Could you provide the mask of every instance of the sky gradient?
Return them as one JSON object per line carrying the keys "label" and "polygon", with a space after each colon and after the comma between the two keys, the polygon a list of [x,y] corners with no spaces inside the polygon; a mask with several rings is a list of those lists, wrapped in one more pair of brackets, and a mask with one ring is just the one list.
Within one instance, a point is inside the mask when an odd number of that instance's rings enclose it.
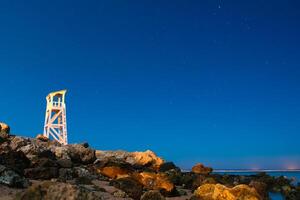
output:
{"label": "sky gradient", "polygon": [[295,0],[268,1],[254,0],[241,2],[228,0],[182,1],[79,1],[5,1],[0,1],[0,81],[1,85],[0,106],[0,120],[10,124],[13,133],[32,137],[42,132],[46,105],[45,97],[51,91],[67,89],[67,115],[69,142],[73,143],[77,142],[88,141],[92,147],[99,149],[122,149],[131,151],[151,149],[167,160],[171,160],[186,169],[198,161],[218,169],[247,168],[300,168],[300,48],[300,2]]}

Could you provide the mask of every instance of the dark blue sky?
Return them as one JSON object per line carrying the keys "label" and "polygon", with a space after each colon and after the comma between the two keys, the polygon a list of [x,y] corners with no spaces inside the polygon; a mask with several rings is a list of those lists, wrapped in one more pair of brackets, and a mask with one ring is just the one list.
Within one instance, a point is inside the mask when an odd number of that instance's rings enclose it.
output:
{"label": "dark blue sky", "polygon": [[43,130],[45,106],[45,97],[50,91],[68,88],[67,101],[68,129],[70,142],[88,141],[93,147],[100,149],[153,150],[168,160],[172,160],[183,167],[188,167],[199,161],[217,168],[300,168],[300,59],[300,3],[296,0],[268,0],[235,1],[223,0],[189,1],[28,1],[7,1],[0,2],[0,80],[1,84],[0,107],[0,121],[4,121],[11,125],[13,133],[28,136],[34,136]]}

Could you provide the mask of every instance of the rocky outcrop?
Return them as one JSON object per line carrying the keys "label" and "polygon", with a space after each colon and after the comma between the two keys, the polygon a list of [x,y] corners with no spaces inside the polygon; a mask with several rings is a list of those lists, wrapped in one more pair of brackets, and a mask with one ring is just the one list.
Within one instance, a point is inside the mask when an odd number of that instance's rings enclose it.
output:
{"label": "rocky outcrop", "polygon": [[[191,172],[183,172],[173,162],[166,162],[151,151],[141,152],[109,151],[96,151],[89,147],[88,143],[63,145],[45,138],[41,135],[36,138],[29,138],[9,135],[9,126],[1,124],[0,139],[0,195],[11,196],[10,200],[15,198],[16,191],[22,191],[18,197],[25,200],[30,199],[113,199],[117,200],[148,199],[171,199],[175,197],[189,199],[195,189],[194,199],[211,200],[217,199],[242,200],[256,200],[261,198],[268,199],[269,191],[276,191],[285,195],[286,199],[299,199],[299,189],[291,184],[291,180],[284,177],[273,177],[263,173],[249,176],[233,175],[225,175],[213,173],[211,168],[198,164],[194,166]],[[2,193],[3,188],[7,192]]]}
{"label": "rocky outcrop", "polygon": [[194,192],[195,197],[199,199],[200,200],[260,200],[262,199],[255,189],[250,187],[246,185],[238,185],[232,188],[229,188],[223,185],[219,184],[205,184],[201,186]]}
{"label": "rocky outcrop", "polygon": [[206,175],[211,173],[213,170],[213,169],[209,167],[205,167],[203,164],[200,163],[196,164],[196,165],[192,167],[192,172],[196,173],[197,174],[202,174]]}

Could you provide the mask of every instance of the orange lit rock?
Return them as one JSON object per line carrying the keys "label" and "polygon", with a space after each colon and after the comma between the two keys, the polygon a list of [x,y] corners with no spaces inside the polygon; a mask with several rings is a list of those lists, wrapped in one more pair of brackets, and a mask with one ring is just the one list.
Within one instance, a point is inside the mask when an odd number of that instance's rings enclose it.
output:
{"label": "orange lit rock", "polygon": [[174,188],[174,184],[170,182],[166,175],[163,173],[158,173],[144,172],[140,172],[142,173],[132,175],[146,188],[152,190],[159,190],[163,189],[167,191],[167,192],[171,192]]}
{"label": "orange lit rock", "polygon": [[39,134],[35,137],[39,140],[45,142],[50,141],[48,140],[50,139],[45,136],[41,134]]}
{"label": "orange lit rock", "polygon": [[110,160],[114,159],[117,160],[123,161],[131,165],[136,166],[144,166],[151,167],[155,169],[159,169],[159,166],[164,163],[164,160],[156,155],[155,153],[149,150],[148,150],[144,152],[129,152],[118,150],[120,151],[105,151],[97,150],[96,152],[96,156],[99,161]]}
{"label": "orange lit rock", "polygon": [[0,122],[0,137],[4,138],[8,138],[8,136],[9,138],[10,128],[7,124]]}
{"label": "orange lit rock", "polygon": [[196,165],[192,167],[192,172],[199,174],[203,174],[206,175],[212,172],[213,170],[213,169],[209,167],[205,167],[203,164],[199,163],[197,164]]}
{"label": "orange lit rock", "polygon": [[164,163],[163,159],[162,159],[159,157],[153,152],[149,150],[148,150],[144,152],[133,152],[126,158],[126,162],[127,162],[133,165],[143,165],[141,166],[151,165],[158,168],[160,165]]}
{"label": "orange lit rock", "polygon": [[103,175],[113,179],[115,179],[128,176],[129,174],[129,172],[125,169],[123,169],[117,166],[107,166],[109,167],[104,167],[101,169],[96,170]]}
{"label": "orange lit rock", "polygon": [[219,184],[205,184],[201,186],[196,190],[195,189],[194,195],[198,198],[202,200],[260,200],[262,199],[254,188],[252,188],[246,185],[238,185],[232,188],[229,188],[223,185]]}

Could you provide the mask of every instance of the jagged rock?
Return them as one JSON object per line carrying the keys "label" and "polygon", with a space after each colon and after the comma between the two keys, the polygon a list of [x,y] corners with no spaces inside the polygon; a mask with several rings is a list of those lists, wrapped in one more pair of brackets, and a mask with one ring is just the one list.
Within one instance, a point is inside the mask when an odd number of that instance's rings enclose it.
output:
{"label": "jagged rock", "polygon": [[66,183],[58,182],[44,181],[44,182],[32,186],[27,189],[24,193],[20,194],[17,200],[56,200],[60,199],[69,200],[101,200],[102,198],[94,192],[88,190],[83,187],[81,187],[73,185]]}
{"label": "jagged rock", "polygon": [[209,167],[205,167],[203,164],[200,163],[196,164],[196,165],[192,167],[192,172],[196,173],[197,174],[202,174],[206,175],[211,173],[213,170],[213,169]]}
{"label": "jagged rock", "polygon": [[9,153],[11,150],[11,148],[8,141],[5,139],[1,139],[0,137],[0,151],[2,154],[5,153]]}
{"label": "jagged rock", "polygon": [[114,179],[126,176],[129,176],[129,171],[125,169],[121,168],[117,166],[107,166],[109,167],[105,167],[100,170],[99,169],[99,173],[101,173],[101,174],[110,178],[113,178]]}
{"label": "jagged rock", "polygon": [[126,158],[126,162],[130,163],[132,165],[151,166],[152,166],[156,169],[157,169],[161,166],[160,165],[164,163],[164,160],[160,158],[153,152],[149,150],[148,150],[144,152],[134,152],[130,153],[128,157]]}
{"label": "jagged rock", "polygon": [[71,168],[73,165],[72,161],[69,159],[58,159],[57,162],[58,165],[63,168]]}
{"label": "jagged rock", "polygon": [[2,184],[6,185],[10,187],[14,187],[21,188],[28,187],[29,185],[29,181],[14,171],[2,165],[0,165],[0,184]]}
{"label": "jagged rock", "polygon": [[179,170],[175,169],[172,169],[164,172],[170,181],[175,185],[182,185],[182,174],[180,170],[179,168]]}
{"label": "jagged rock", "polygon": [[44,142],[48,142],[49,140],[49,138],[41,134],[39,134],[36,136],[36,140],[37,139]]}
{"label": "jagged rock", "polygon": [[16,151],[7,151],[9,152],[0,153],[0,164],[7,166],[21,174],[22,174],[24,169],[30,166],[30,160],[26,157],[24,153],[20,151],[14,152]]}
{"label": "jagged rock", "polygon": [[159,167],[159,171],[161,172],[165,172],[171,170],[181,171],[179,167],[178,167],[172,162],[164,162],[166,163],[162,163]]}
{"label": "jagged rock", "polygon": [[73,162],[78,163],[86,164],[90,164],[94,162],[96,159],[95,150],[93,150],[89,148],[83,147],[85,146],[78,144],[74,144],[76,145],[68,145],[68,154]]}
{"label": "jagged rock", "polygon": [[177,184],[180,185],[182,185],[184,188],[193,190],[197,189],[200,185],[208,183],[217,183],[213,177],[208,177],[205,175],[192,173],[190,172],[185,172],[187,173],[182,173],[182,175],[180,177],[181,184]]}
{"label": "jagged rock", "polygon": [[36,168],[42,167],[41,168],[53,167],[57,168],[58,167],[58,163],[57,165],[56,161],[53,160],[48,158],[38,158],[32,163],[31,167]]}
{"label": "jagged rock", "polygon": [[92,173],[87,169],[82,167],[76,167],[72,168],[74,171],[74,177],[76,178],[76,182],[81,183],[85,182],[83,183],[87,184],[91,182],[91,181],[95,179],[99,179],[100,177]]}
{"label": "jagged rock", "polygon": [[156,191],[148,191],[146,192],[142,195],[141,200],[165,200],[165,198],[160,192]]}
{"label": "jagged rock", "polygon": [[89,146],[88,142],[84,142],[79,145],[81,145],[86,148],[89,148]]}
{"label": "jagged rock", "polygon": [[229,188],[223,185],[219,184],[204,184],[199,187],[194,193],[195,197],[202,200],[260,200],[262,199],[255,189],[250,187],[246,185],[238,185],[232,188]]}
{"label": "jagged rock", "polygon": [[292,190],[288,193],[284,195],[286,200],[299,200],[300,198],[300,189],[294,189]]}
{"label": "jagged rock", "polygon": [[[28,139],[27,142],[25,138],[25,140],[20,139],[16,141],[19,143],[19,146],[18,144],[12,145],[15,147],[13,148],[23,152],[26,156],[27,158],[33,162],[37,160],[38,158],[45,157],[52,158],[52,159],[56,156],[51,151],[49,148],[49,144],[46,142],[42,142],[36,139]],[[20,144],[23,144],[26,143],[26,145],[22,145]],[[17,147],[18,145],[19,147]]]}
{"label": "jagged rock", "polygon": [[20,148],[27,145],[30,142],[29,139],[28,139],[21,137],[16,136],[12,138],[10,144],[11,149],[15,151],[16,151]]}
{"label": "jagged rock", "polygon": [[67,146],[57,146],[59,147],[54,147],[52,148],[52,152],[54,152],[55,156],[60,159],[66,159],[71,160],[71,159],[68,153],[68,149]]}
{"label": "jagged rock", "polygon": [[113,179],[122,177],[127,176],[134,172],[134,168],[129,164],[121,160],[117,160],[113,158],[113,160],[110,160],[106,159],[102,161],[97,161],[94,166],[96,173],[101,174],[105,176]]}
{"label": "jagged rock", "polygon": [[75,173],[77,177],[92,177],[92,175],[89,170],[86,169],[82,167],[75,167],[73,168]]}
{"label": "jagged rock", "polygon": [[268,198],[269,200],[269,196],[267,191],[267,187],[266,183],[261,182],[257,181],[251,181],[249,185],[250,186],[256,189],[256,190],[262,198],[267,200]]}
{"label": "jagged rock", "polygon": [[164,172],[168,178],[173,184],[178,185],[182,185],[182,181],[181,180],[182,176],[181,169],[178,167],[172,162],[166,162],[162,164],[161,163],[159,170],[159,172]]}
{"label": "jagged rock", "polygon": [[7,139],[9,136],[10,131],[10,127],[6,124],[2,122],[0,122],[0,138]]}
{"label": "jagged rock", "polygon": [[112,185],[117,188],[122,190],[122,191],[126,192],[127,195],[132,198],[136,200],[139,200],[143,192],[143,185],[142,185],[137,181],[134,179],[130,177],[124,177],[126,178],[122,178],[111,181],[111,185]]}
{"label": "jagged rock", "polygon": [[59,169],[59,173],[58,177],[59,179],[64,181],[67,180],[72,180],[75,176],[74,170],[69,168],[61,168]]}
{"label": "jagged rock", "polygon": [[166,194],[170,194],[174,191],[175,187],[173,183],[170,181],[166,175],[167,174],[161,173],[143,172],[139,173],[137,173],[132,176],[138,181],[146,188],[150,190],[159,190],[165,193]]}
{"label": "jagged rock", "polygon": [[110,160],[117,160],[125,162],[135,167],[151,167],[154,169],[159,169],[159,167],[163,162],[164,164],[164,160],[160,158],[153,152],[149,150],[148,150],[144,152],[136,152],[116,151],[103,151],[97,150],[96,152],[96,156],[99,161]]}
{"label": "jagged rock", "polygon": [[96,153],[96,157],[99,161],[108,160],[126,160],[127,155],[128,157],[129,152],[119,150],[117,151],[105,151],[97,150]]}
{"label": "jagged rock", "polygon": [[58,176],[58,168],[56,167],[38,167],[34,168],[28,168],[24,170],[24,176],[27,178],[34,179],[49,180],[53,178],[57,178]]}
{"label": "jagged rock", "polygon": [[118,190],[114,192],[113,191],[113,196],[119,198],[126,198],[127,196],[127,195],[124,191]]}

